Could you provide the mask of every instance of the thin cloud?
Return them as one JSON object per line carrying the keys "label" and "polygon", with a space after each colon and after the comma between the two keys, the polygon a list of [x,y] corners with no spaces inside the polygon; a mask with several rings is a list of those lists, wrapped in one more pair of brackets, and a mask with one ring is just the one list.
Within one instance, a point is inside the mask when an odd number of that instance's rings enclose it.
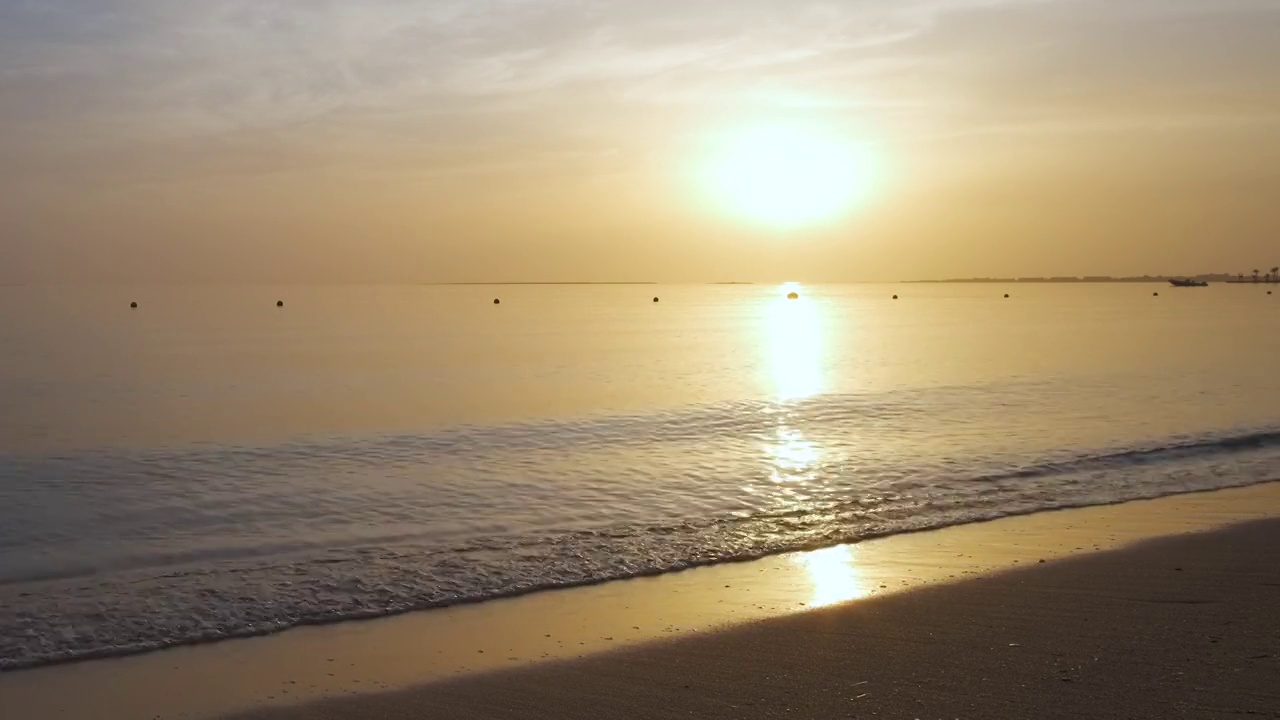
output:
{"label": "thin cloud", "polygon": [[579,157],[634,143],[648,126],[687,117],[766,111],[821,114],[897,137],[1045,133],[1140,125],[1155,116],[1196,125],[1268,122],[1280,105],[1280,9],[1270,0],[873,0],[786,3],[773,0],[485,0],[285,0],[175,3],[164,0],[52,0],[0,5],[0,156],[31,178],[191,174],[254,172],[348,163],[365,167],[393,159],[430,164],[433,173],[495,167],[494,153]]}

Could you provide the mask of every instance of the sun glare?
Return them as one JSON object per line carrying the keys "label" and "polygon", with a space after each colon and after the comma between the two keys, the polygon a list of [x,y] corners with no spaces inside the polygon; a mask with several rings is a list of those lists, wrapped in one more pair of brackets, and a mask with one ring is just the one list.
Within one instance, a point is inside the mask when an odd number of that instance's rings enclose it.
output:
{"label": "sun glare", "polygon": [[[780,294],[768,301],[764,315],[765,346],[769,355],[769,364],[777,398],[784,401],[799,400],[822,392],[824,381],[822,370],[824,326],[819,307],[802,293],[797,283],[785,283],[780,290]],[[797,297],[794,301],[787,296],[794,292]]]}
{"label": "sun glare", "polygon": [[868,587],[861,577],[853,550],[849,545],[832,547],[795,556],[797,561],[806,570],[812,585],[812,597],[809,607],[823,607],[864,597],[870,593]]}
{"label": "sun glare", "polygon": [[866,153],[847,140],[821,131],[799,127],[767,126],[742,131],[723,138],[710,163],[708,182],[710,191],[728,211],[751,220],[780,227],[789,227],[829,220],[846,211],[867,188],[869,165]]}

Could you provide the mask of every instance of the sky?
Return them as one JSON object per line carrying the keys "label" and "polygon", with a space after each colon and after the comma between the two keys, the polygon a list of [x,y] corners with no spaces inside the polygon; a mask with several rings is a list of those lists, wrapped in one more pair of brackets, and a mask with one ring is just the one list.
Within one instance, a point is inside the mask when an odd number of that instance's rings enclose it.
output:
{"label": "sky", "polygon": [[[867,281],[976,276],[1246,272],[1280,262],[1280,0],[451,0],[5,0],[0,3],[0,282],[191,282],[772,281]],[[763,127],[807,138],[815,165],[741,166],[724,150]],[[762,218],[749,199],[725,203],[726,182],[811,198],[849,181],[850,191],[805,220]]]}

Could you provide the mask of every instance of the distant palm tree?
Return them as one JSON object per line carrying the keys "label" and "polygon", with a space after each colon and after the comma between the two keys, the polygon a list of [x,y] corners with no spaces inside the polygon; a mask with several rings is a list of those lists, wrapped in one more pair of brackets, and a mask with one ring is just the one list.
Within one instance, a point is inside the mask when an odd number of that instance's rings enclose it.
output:
{"label": "distant palm tree", "polygon": [[1271,277],[1271,282],[1274,283],[1280,281],[1280,265],[1272,268],[1271,269],[1270,273]]}
{"label": "distant palm tree", "polygon": [[1253,278],[1253,282],[1256,283],[1259,281],[1259,270],[1255,268],[1252,272]]}

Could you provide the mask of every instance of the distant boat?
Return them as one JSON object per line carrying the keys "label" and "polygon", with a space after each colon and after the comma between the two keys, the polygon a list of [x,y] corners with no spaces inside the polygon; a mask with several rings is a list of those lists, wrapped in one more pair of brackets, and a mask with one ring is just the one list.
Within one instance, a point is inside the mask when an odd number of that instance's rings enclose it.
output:
{"label": "distant boat", "polygon": [[1169,279],[1170,284],[1176,287],[1205,287],[1210,284],[1206,281],[1187,279]]}

